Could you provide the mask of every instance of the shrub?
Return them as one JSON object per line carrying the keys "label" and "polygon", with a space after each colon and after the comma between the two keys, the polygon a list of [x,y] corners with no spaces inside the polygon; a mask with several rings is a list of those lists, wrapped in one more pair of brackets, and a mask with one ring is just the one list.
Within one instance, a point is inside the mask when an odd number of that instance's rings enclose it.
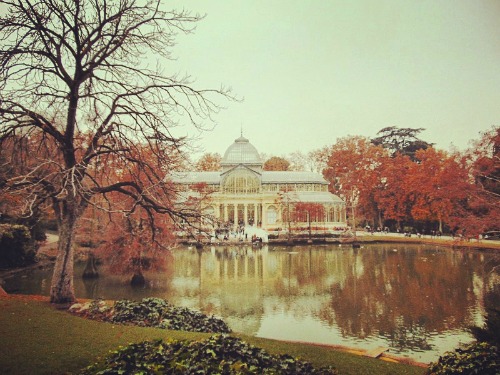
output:
{"label": "shrub", "polygon": [[176,330],[182,330],[196,332],[221,333],[228,333],[231,331],[225,322],[220,319],[213,316],[209,316],[186,308],[174,307],[165,300],[158,298],[146,298],[139,302],[125,300],[117,301],[114,306],[114,312],[111,318],[112,321],[118,323],[128,323],[142,326],[146,326]]}
{"label": "shrub", "polygon": [[84,370],[82,374],[129,374],[133,373],[152,374],[290,374],[338,374],[332,367],[315,369],[310,363],[293,358],[287,355],[272,355],[260,348],[248,344],[239,339],[225,335],[216,335],[202,341],[175,341],[167,343],[160,340],[152,342],[144,342],[132,345],[111,353],[102,365],[96,364]]}
{"label": "shrub", "polygon": [[437,362],[433,363],[429,366],[428,373],[437,375],[456,374],[473,375],[471,374],[492,375],[500,374],[500,361],[498,347],[492,345],[485,342],[476,342],[465,347],[456,349],[454,352],[450,352],[439,358]]}
{"label": "shrub", "polygon": [[5,268],[25,266],[34,262],[36,253],[35,249],[35,245],[30,234],[29,228],[23,225],[9,224],[0,224],[0,267]]}
{"label": "shrub", "polygon": [[487,342],[497,346],[500,345],[500,308],[491,308],[486,310],[487,312],[485,320],[485,324],[483,328],[477,327],[471,327],[470,329],[473,334],[478,341]]}

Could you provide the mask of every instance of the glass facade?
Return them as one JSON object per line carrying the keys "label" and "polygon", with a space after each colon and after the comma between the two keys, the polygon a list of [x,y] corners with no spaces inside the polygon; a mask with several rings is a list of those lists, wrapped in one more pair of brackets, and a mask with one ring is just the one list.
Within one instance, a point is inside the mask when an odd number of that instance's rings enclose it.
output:
{"label": "glass facade", "polygon": [[296,227],[304,227],[312,222],[316,223],[316,227],[326,229],[341,229],[346,227],[346,215],[345,202],[328,191],[328,183],[320,174],[311,172],[285,171],[264,171],[262,161],[256,148],[246,138],[242,136],[235,140],[233,144],[228,147],[221,161],[221,170],[217,172],[183,172],[173,182],[188,190],[197,184],[204,183],[208,185],[209,194],[204,205],[207,209],[206,213],[213,215],[217,222],[236,227],[244,225],[257,226],[267,230],[274,230],[287,227],[288,220],[293,220]]}
{"label": "glass facade", "polygon": [[224,178],[222,184],[222,192],[228,194],[252,194],[260,192],[260,181],[257,176],[246,170],[237,170]]}

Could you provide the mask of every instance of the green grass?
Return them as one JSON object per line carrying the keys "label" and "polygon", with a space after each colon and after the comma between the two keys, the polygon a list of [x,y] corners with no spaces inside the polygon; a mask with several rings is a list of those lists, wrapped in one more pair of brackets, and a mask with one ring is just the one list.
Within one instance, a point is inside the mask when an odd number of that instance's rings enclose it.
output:
{"label": "green grass", "polygon": [[[33,300],[28,297],[17,296],[4,298],[0,298],[0,338],[2,345],[0,352],[0,371],[3,375],[14,374],[60,374],[75,373],[106,355],[109,351],[130,343],[160,338],[166,340],[170,339],[179,340],[187,339],[192,340],[206,338],[210,334],[194,333],[118,325],[87,320],[56,309],[44,300]],[[319,366],[331,365],[337,368],[341,374],[424,374],[425,368],[387,362],[351,354],[325,347],[290,343],[237,335],[251,344],[261,347],[273,353],[286,353],[305,360]]]}

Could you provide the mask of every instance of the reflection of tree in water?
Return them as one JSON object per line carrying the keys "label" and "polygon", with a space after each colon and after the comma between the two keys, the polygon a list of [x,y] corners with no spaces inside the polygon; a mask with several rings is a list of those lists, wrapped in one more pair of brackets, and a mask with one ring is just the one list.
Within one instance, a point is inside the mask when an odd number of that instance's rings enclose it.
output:
{"label": "reflection of tree in water", "polygon": [[[500,284],[496,284],[485,293],[484,298],[484,307],[486,312],[485,323],[483,327],[471,327],[471,331],[478,341],[489,342],[495,345],[500,345]],[[499,278],[495,273],[494,277]]]}
{"label": "reflection of tree in water", "polygon": [[97,298],[98,295],[99,297],[99,279],[97,278],[82,278],[83,283],[86,296],[90,296],[90,298]]}
{"label": "reflection of tree in water", "polygon": [[431,336],[423,324],[414,323],[408,325],[406,324],[396,325],[393,331],[387,334],[382,334],[382,336],[386,337],[391,347],[402,351],[406,349],[417,350],[431,350],[432,346],[428,342],[429,337]]}
{"label": "reflection of tree in water", "polygon": [[463,254],[458,252],[434,252],[421,249],[417,252],[392,251],[388,246],[380,250],[360,251],[355,259],[345,258],[350,262],[343,265],[346,280],[331,286],[331,302],[320,311],[320,318],[332,324],[336,323],[344,336],[363,338],[374,335],[382,335],[389,338],[390,343],[399,349],[408,348],[425,350],[429,349],[428,339],[430,334],[470,325],[473,319],[469,311],[477,302],[473,284],[474,277],[484,272],[473,269],[473,258],[480,255]]}

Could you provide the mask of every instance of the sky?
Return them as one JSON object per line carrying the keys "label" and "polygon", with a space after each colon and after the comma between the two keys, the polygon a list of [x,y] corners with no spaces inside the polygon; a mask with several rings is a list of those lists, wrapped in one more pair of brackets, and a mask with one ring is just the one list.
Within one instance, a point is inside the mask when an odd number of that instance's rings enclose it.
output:
{"label": "sky", "polygon": [[165,1],[165,8],[183,9],[206,15],[192,35],[179,35],[173,53],[176,59],[170,68],[182,74],[187,73],[195,79],[198,87],[210,88],[231,87],[234,94],[243,99],[238,102],[220,101],[226,107],[214,117],[215,125],[213,130],[199,134],[190,131],[189,135],[198,137],[197,144],[205,152],[223,152],[242,133],[259,151],[268,155],[283,156],[296,151],[306,153],[335,143],[337,139],[351,135],[373,137],[384,127],[426,128],[419,137],[441,149],[466,149],[470,140],[479,138],[479,133],[500,125],[500,0],[352,0],[324,0],[308,1],[282,0],[210,1]]}

